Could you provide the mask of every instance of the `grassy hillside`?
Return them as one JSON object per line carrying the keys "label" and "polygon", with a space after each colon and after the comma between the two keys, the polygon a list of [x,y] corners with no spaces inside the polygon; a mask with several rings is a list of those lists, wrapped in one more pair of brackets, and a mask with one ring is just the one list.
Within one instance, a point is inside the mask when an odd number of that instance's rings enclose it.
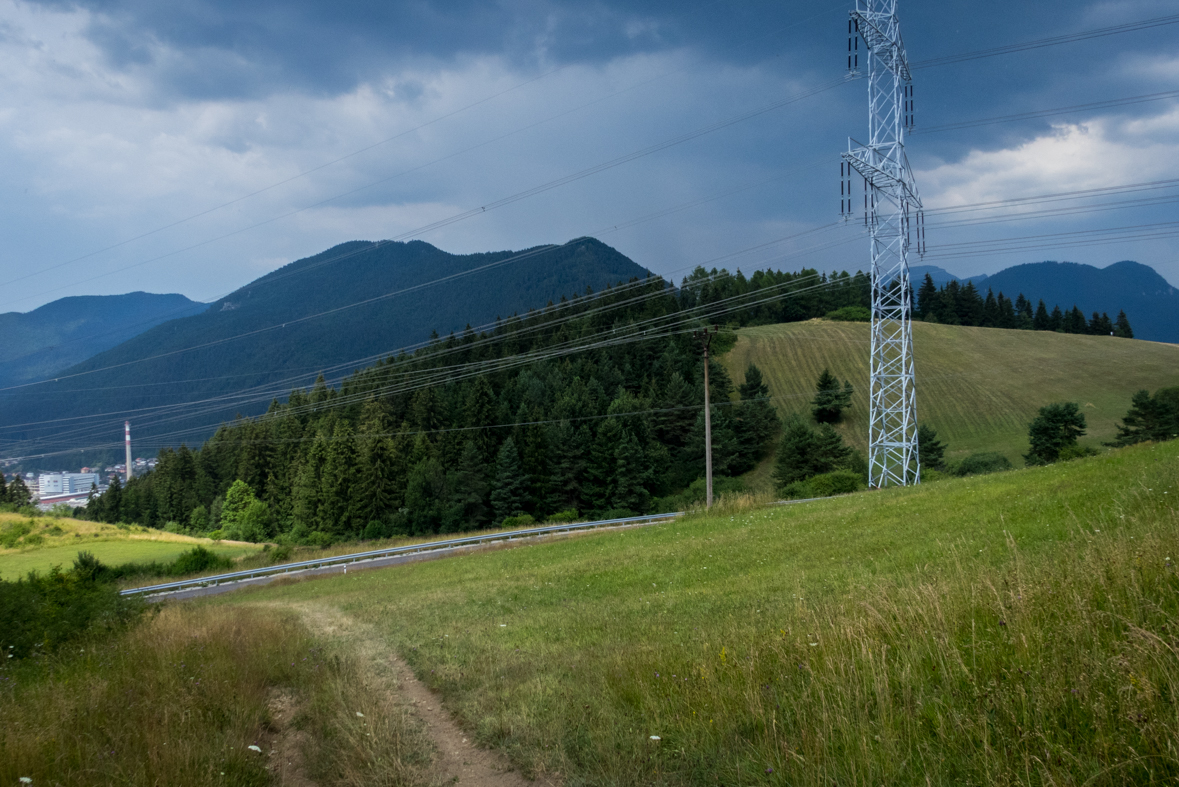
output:
{"label": "grassy hillside", "polygon": [[0,579],[13,580],[33,571],[44,572],[56,565],[68,568],[80,550],[88,550],[106,565],[115,565],[131,562],[169,562],[198,544],[227,557],[234,558],[258,551],[261,545],[216,542],[137,526],[122,527],[67,518],[44,517],[33,519],[10,513],[0,513],[0,535],[18,527],[28,531],[9,548],[0,543]]}
{"label": "grassy hillside", "polygon": [[[1116,424],[1129,409],[1131,395],[1137,390],[1179,385],[1179,346],[1113,338],[915,323],[913,327],[919,422],[931,424],[949,446],[948,459],[976,451],[1000,451],[1019,466],[1027,449],[1027,425],[1041,406],[1058,400],[1076,401],[1081,405],[1090,429],[1083,443],[1095,446],[1116,436]],[[780,414],[808,413],[815,381],[825,366],[841,379],[850,380],[857,390],[845,422],[839,427],[848,443],[866,451],[868,406],[869,324],[815,321],[740,329],[736,346],[721,359],[738,385],[749,362],[755,363],[763,372]]]}
{"label": "grassy hillside", "polygon": [[1179,775],[1179,722],[1172,703],[1179,681],[1174,635],[1179,628],[1179,581],[1170,556],[1179,552],[1179,442],[1136,447],[1055,466],[855,495],[802,505],[722,511],[659,526],[270,588],[219,598],[213,604],[289,606],[363,620],[406,659],[480,743],[505,750],[526,775],[554,776],[570,784],[1163,784]]}

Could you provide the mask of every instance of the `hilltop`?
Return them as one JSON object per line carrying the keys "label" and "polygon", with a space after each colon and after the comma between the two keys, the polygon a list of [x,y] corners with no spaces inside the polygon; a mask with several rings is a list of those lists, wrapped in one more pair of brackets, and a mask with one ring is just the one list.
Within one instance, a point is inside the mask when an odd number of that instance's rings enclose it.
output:
{"label": "hilltop", "polygon": [[0,335],[5,339],[0,345],[0,386],[8,386],[45,378],[117,345],[166,321],[198,314],[207,308],[207,304],[193,301],[180,294],[157,294],[134,292],[122,295],[100,296],[75,296],[59,299],[26,313],[12,312],[0,314]]}
{"label": "hilltop", "polygon": [[[1059,400],[1076,401],[1081,405],[1090,429],[1081,442],[1095,446],[1116,436],[1116,423],[1125,415],[1132,394],[1137,390],[1179,385],[1179,346],[1118,338],[915,323],[913,327],[919,423],[933,425],[949,448],[947,457],[959,457],[973,451],[999,451],[1019,466],[1027,449],[1027,426],[1040,406]],[[737,384],[750,361],[761,368],[779,413],[808,413],[815,382],[824,367],[856,388],[845,422],[838,427],[849,444],[866,451],[868,406],[869,324],[814,320],[806,322],[739,329],[736,346],[721,359]]]}

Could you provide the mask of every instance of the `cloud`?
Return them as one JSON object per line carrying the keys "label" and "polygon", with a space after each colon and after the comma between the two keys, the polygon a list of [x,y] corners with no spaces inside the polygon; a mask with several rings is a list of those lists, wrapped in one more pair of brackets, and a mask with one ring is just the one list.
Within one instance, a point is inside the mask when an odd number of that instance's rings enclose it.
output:
{"label": "cloud", "polygon": [[1098,117],[1085,122],[1054,125],[1052,132],[1008,148],[993,150],[973,150],[959,160],[918,172],[918,180],[930,206],[951,206],[1021,196],[1103,187],[1167,177],[1179,177],[1179,160],[1173,155],[1179,144],[1179,107],[1145,118]]}

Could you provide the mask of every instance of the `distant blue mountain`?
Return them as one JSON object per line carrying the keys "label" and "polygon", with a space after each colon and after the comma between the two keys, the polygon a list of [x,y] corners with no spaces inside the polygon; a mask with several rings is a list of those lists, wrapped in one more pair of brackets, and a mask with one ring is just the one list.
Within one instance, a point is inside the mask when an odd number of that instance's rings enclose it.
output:
{"label": "distant blue mountain", "polygon": [[1088,317],[1093,311],[1108,312],[1114,318],[1119,310],[1124,310],[1129,318],[1136,338],[1164,342],[1179,343],[1179,291],[1149,266],[1132,261],[1121,261],[1100,269],[1089,265],[1066,262],[1044,262],[1019,265],[1006,269],[987,278],[980,289],[990,288],[1013,297],[1021,292],[1034,302],[1043,299],[1049,308],[1057,304],[1067,310],[1076,304]]}
{"label": "distant blue mountain", "polygon": [[168,320],[196,315],[208,307],[178,294],[135,293],[107,296],[78,296],[59,299],[26,313],[12,312],[0,314],[0,387],[44,378],[122,343]]}
{"label": "distant blue mountain", "polygon": [[982,274],[966,278],[960,278],[937,266],[924,265],[910,266],[910,277],[916,287],[928,273],[936,284],[940,286],[952,281],[972,281],[977,287],[989,278],[986,274]]}

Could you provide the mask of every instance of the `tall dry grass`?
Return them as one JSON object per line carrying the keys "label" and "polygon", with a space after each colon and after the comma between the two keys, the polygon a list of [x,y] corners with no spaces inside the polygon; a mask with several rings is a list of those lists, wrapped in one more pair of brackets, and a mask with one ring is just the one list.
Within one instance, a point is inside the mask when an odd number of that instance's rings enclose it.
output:
{"label": "tall dry grass", "polygon": [[[279,610],[226,607],[170,606],[119,638],[93,643],[41,663],[4,667],[0,676],[0,784],[17,784],[20,777],[32,778],[32,785],[267,785],[273,783],[272,757],[280,752],[284,735],[299,735],[306,769],[314,770],[324,784],[420,785],[421,753],[401,745],[402,739],[421,745],[403,730],[404,719],[364,698],[369,690],[353,660],[314,641],[295,614]],[[297,710],[286,729],[277,723],[273,701],[280,694],[294,699]],[[400,752],[407,754],[409,767],[365,763]],[[352,771],[322,767],[349,760],[359,763]],[[363,720],[355,714],[360,707],[368,710]],[[367,781],[353,779],[358,771]]]}

